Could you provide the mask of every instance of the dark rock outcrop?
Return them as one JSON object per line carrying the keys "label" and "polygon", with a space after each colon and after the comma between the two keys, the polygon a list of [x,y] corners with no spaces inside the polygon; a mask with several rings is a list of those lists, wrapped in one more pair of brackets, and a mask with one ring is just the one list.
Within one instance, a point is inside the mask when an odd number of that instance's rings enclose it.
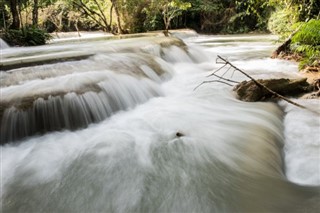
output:
{"label": "dark rock outcrop", "polygon": [[[313,91],[315,87],[307,82],[307,78],[299,79],[286,79],[282,78],[280,79],[261,79],[257,80],[257,81],[270,89],[275,92],[283,96],[299,96]],[[264,88],[258,85],[252,81],[243,81],[234,87],[234,91],[236,92],[237,98],[243,101],[251,102],[267,100],[272,99],[274,95],[268,91]]]}

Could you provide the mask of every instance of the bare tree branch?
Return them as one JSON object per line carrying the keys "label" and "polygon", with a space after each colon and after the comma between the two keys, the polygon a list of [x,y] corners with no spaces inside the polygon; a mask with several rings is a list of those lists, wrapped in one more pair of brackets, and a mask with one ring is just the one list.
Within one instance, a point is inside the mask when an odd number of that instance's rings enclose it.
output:
{"label": "bare tree branch", "polygon": [[[105,14],[100,14],[93,10],[88,7],[87,6],[82,0],[76,1],[77,0],[73,0],[72,3],[81,10],[82,10],[83,13],[88,16],[93,20],[100,26],[106,30],[106,31],[110,31],[110,27],[104,15]],[[98,16],[100,20],[99,20],[93,15],[97,15]],[[99,8],[100,10],[100,7]]]}
{"label": "bare tree branch", "polygon": [[229,86],[235,86],[228,83],[218,80],[212,80],[210,81],[204,81],[196,87],[193,89],[195,90],[204,84],[209,83],[217,82],[225,84]]}
{"label": "bare tree branch", "polygon": [[223,65],[223,66],[216,70],[211,74],[206,77],[209,77],[213,75],[215,75],[215,73],[216,73],[222,69],[226,66],[228,65],[226,64]]}
{"label": "bare tree branch", "polygon": [[222,77],[214,73],[213,73],[208,76],[206,77],[213,76],[217,77],[221,80],[222,78],[222,80],[234,83],[240,83],[240,82],[225,78]]}

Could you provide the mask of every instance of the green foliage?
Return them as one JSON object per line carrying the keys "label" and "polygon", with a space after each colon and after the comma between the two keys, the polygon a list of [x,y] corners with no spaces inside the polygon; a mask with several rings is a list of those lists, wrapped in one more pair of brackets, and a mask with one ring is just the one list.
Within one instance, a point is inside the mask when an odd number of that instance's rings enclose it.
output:
{"label": "green foliage", "polygon": [[261,0],[257,0],[237,1],[239,0],[220,1],[216,0],[209,8],[213,8],[213,14],[207,18],[210,24],[210,20],[219,20],[216,22],[211,21],[211,25],[220,25],[221,32],[226,33],[246,33],[252,31],[266,31],[267,27],[267,21],[273,8],[267,4],[267,1]]}
{"label": "green foliage", "polygon": [[151,7],[153,12],[151,12],[152,16],[154,16],[158,13],[160,12],[162,15],[164,23],[165,29],[166,30],[168,30],[172,20],[177,17],[183,14],[182,13],[182,12],[187,10],[192,7],[192,4],[190,2],[179,0],[157,0],[159,1],[152,2]]}
{"label": "green foliage", "polygon": [[[0,10],[5,11],[1,14],[0,21],[3,28],[15,26],[16,30],[31,23],[32,17],[37,17],[37,22],[33,24],[43,28],[47,25],[50,30],[60,31],[89,30],[101,30],[112,32],[119,28],[123,28],[123,32],[143,32],[149,30],[189,27],[201,32],[212,33],[244,33],[252,31],[266,31],[268,24],[268,29],[274,33],[279,34],[284,38],[294,30],[290,27],[297,22],[320,18],[320,0],[248,0],[244,1],[238,0],[38,0],[37,4],[32,0],[0,0]],[[11,5],[15,2],[17,12],[13,12]],[[275,11],[269,21],[270,14]],[[34,16],[36,10],[39,16]]]}
{"label": "green foliage", "polygon": [[250,0],[246,1],[238,1],[234,2],[236,3],[237,14],[242,14],[243,19],[247,18],[245,23],[243,24],[246,25],[250,28],[257,29],[265,29],[267,25],[267,21],[270,15],[271,8],[268,4],[268,1],[262,0]]}
{"label": "green foliage", "polygon": [[302,69],[306,66],[309,66],[320,59],[320,20],[310,20],[309,22],[305,23],[302,24],[300,29],[292,38],[292,42],[291,49],[295,52],[300,53],[303,57],[304,58],[300,61],[299,68]]}
{"label": "green foliage", "polygon": [[293,30],[292,26],[296,23],[298,22],[299,12],[297,7],[292,7],[290,8],[280,9],[273,13],[270,18],[268,24],[268,29],[274,34],[276,34],[280,36],[280,40],[283,40],[287,38],[293,31]]}
{"label": "green foliage", "polygon": [[10,29],[5,31],[3,38],[7,43],[13,46],[28,46],[43,45],[52,37],[47,32],[43,30],[33,26],[27,26],[17,30]]}
{"label": "green foliage", "polygon": [[319,19],[320,17],[320,12],[319,14],[320,8],[320,1],[318,0],[302,0],[304,1],[298,0],[269,0],[268,3],[269,5],[274,7],[278,10],[290,10],[290,8],[294,8],[297,9],[298,13],[294,15],[297,15],[298,21],[303,21],[305,22],[312,19]]}
{"label": "green foliage", "polygon": [[292,38],[292,42],[295,43],[299,43],[309,45],[320,45],[320,20],[311,20],[308,22],[303,24],[300,29]]}
{"label": "green foliage", "polygon": [[164,25],[162,17],[160,13],[155,13],[157,14],[151,13],[147,13],[147,16],[143,26],[145,30],[150,31],[158,30],[160,29],[164,29]]}

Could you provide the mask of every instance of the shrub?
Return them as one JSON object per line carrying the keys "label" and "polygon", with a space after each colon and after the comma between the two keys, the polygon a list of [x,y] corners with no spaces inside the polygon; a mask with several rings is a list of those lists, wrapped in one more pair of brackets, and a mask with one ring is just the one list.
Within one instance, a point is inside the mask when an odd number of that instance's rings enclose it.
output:
{"label": "shrub", "polygon": [[292,37],[292,41],[291,48],[293,51],[298,53],[302,55],[303,59],[300,61],[299,68],[302,69],[306,66],[308,66],[312,65],[320,59],[320,20],[310,20],[310,21],[306,23],[302,23],[300,30]]}
{"label": "shrub", "polygon": [[306,45],[314,45],[312,46],[320,45],[320,20],[317,20],[313,19],[306,23],[302,23],[302,25],[300,29],[292,38],[292,42],[294,43],[298,43]]}
{"label": "shrub", "polygon": [[292,7],[292,8],[279,9],[272,14],[268,22],[268,29],[274,34],[279,35],[281,40],[283,40],[287,38],[293,31],[292,27],[291,26],[298,22],[299,15],[299,11],[296,7]]}
{"label": "shrub", "polygon": [[17,30],[10,29],[5,31],[3,38],[6,42],[12,46],[30,46],[43,45],[52,37],[47,32],[39,28],[32,26],[27,26]]}

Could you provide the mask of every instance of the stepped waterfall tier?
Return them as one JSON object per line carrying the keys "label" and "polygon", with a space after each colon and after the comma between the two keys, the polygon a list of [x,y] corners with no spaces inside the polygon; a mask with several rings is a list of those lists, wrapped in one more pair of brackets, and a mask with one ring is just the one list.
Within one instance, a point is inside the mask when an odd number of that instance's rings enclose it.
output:
{"label": "stepped waterfall tier", "polygon": [[[7,48],[2,51],[1,72],[1,96],[0,111],[1,127],[1,212],[175,212],[318,212],[320,208],[320,155],[320,116],[281,101],[277,103],[265,102],[248,103],[237,100],[228,85],[217,83],[205,84],[194,90],[201,82],[212,79],[205,77],[221,66],[215,62],[217,54],[224,56],[256,78],[299,77],[296,64],[292,62],[273,60],[268,57],[275,47],[273,43],[274,37],[266,35],[234,36],[205,36],[184,34],[182,40],[174,37],[148,37],[119,40],[73,41],[31,48]],[[320,111],[319,100],[300,100],[294,100]],[[235,73],[231,78],[238,81],[247,80],[241,74]]]}

